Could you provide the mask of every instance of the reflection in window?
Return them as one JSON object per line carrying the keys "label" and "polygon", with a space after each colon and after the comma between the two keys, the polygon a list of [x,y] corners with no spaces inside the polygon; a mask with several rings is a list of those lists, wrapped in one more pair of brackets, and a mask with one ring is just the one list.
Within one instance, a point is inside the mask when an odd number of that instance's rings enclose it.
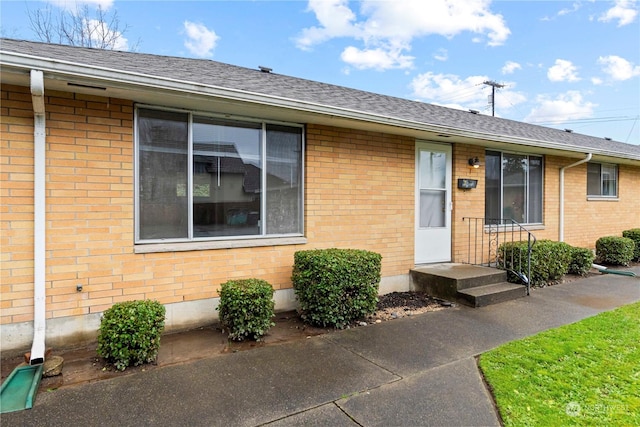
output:
{"label": "reflection in window", "polygon": [[487,151],[485,158],[485,217],[489,220],[499,220],[510,219],[520,223],[542,223],[543,173],[543,166],[542,157],[535,156]]}
{"label": "reflection in window", "polygon": [[587,163],[587,196],[606,197],[617,197],[617,165],[611,164]]}
{"label": "reflection in window", "polygon": [[266,228],[266,234],[282,234],[298,232],[302,229],[302,172],[301,168],[302,162],[302,136],[300,129],[286,126],[266,125],[267,140],[266,153]]}
{"label": "reflection in window", "polygon": [[447,195],[446,184],[446,154],[441,152],[435,152],[424,150],[420,150],[419,169],[419,185],[420,189],[419,212],[419,226],[423,228],[430,227],[446,227],[446,222],[445,208]]}
{"label": "reflection in window", "polygon": [[193,125],[193,177],[194,181],[193,204],[194,237],[246,235],[260,235],[261,185],[261,123],[243,123],[207,118],[195,117]]}
{"label": "reflection in window", "polygon": [[[138,240],[150,240],[235,237],[302,234],[302,218],[302,127],[274,125],[257,122],[245,122],[139,108],[137,116],[139,201],[138,206]],[[188,152],[191,151],[191,172],[189,168]]]}
{"label": "reflection in window", "polygon": [[188,114],[148,110],[140,110],[137,123],[138,135],[139,159],[138,171],[139,177],[139,234],[141,239],[176,238],[188,238],[188,223],[186,219],[188,213],[187,194],[186,187],[188,176]]}

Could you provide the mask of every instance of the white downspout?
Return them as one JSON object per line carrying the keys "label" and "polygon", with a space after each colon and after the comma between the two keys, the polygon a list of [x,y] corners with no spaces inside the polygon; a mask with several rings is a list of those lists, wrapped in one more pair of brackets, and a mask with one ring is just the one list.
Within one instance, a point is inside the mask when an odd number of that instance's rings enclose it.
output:
{"label": "white downspout", "polygon": [[45,269],[46,259],[45,246],[46,242],[45,193],[45,177],[46,141],[45,118],[44,85],[43,72],[38,70],[31,70],[31,90],[34,115],[34,333],[30,359],[30,365],[40,364],[44,362],[46,321],[45,302],[46,293],[45,286]]}
{"label": "white downspout", "polygon": [[564,241],[564,174],[565,170],[579,165],[586,162],[590,161],[592,157],[592,153],[586,153],[586,158],[583,159],[564,167],[560,168],[560,206],[559,229],[559,241],[562,242]]}

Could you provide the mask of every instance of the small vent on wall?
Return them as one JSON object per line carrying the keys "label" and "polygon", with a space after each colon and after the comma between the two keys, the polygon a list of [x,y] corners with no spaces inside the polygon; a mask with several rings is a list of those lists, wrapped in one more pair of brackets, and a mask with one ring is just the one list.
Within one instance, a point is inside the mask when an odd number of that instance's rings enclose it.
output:
{"label": "small vent on wall", "polygon": [[101,87],[89,85],[75,83],[69,82],[66,84],[69,86],[85,88],[98,90],[102,90],[102,91],[106,90],[106,87]]}

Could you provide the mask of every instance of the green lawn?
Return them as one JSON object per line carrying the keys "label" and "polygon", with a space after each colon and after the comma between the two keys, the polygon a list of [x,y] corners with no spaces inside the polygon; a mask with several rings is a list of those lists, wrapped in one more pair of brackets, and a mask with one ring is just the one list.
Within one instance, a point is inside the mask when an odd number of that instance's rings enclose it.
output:
{"label": "green lawn", "polygon": [[541,333],[532,337],[504,345],[482,355],[479,364],[493,392],[505,426],[545,426],[590,425],[640,426],[640,303],[636,303],[575,323]]}

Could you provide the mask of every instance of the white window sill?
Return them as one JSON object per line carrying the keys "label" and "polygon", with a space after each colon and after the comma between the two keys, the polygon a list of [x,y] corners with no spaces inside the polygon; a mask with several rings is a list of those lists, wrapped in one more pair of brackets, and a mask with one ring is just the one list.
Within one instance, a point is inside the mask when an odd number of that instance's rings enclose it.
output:
{"label": "white window sill", "polygon": [[620,198],[616,197],[612,197],[594,196],[588,196],[587,199],[587,201],[601,201],[614,202],[618,202]]}
{"label": "white window sill", "polygon": [[233,240],[211,241],[182,242],[180,243],[162,243],[136,244],[134,247],[134,253],[149,253],[172,252],[211,250],[258,247],[270,246],[299,245],[306,244],[308,240],[304,237],[281,237],[279,238],[245,239]]}

